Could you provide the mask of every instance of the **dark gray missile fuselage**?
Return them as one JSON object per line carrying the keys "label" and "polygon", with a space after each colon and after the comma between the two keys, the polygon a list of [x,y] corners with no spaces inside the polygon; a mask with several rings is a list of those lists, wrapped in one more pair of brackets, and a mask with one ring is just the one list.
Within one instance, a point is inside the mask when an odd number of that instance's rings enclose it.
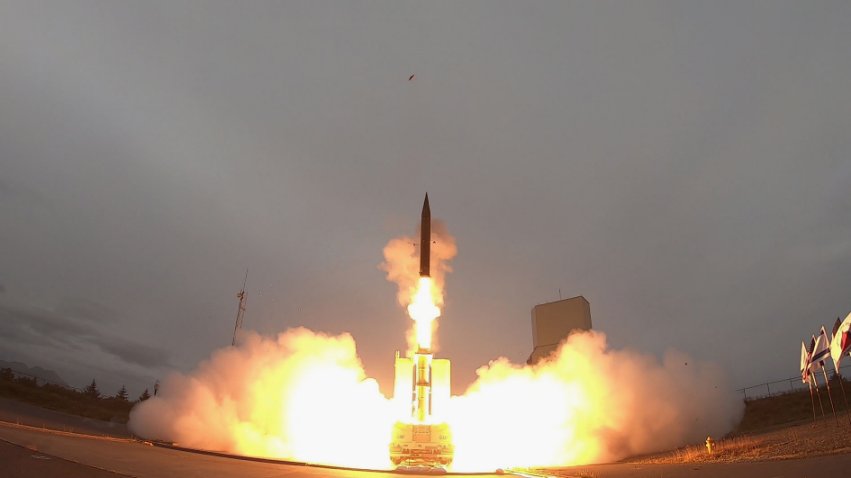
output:
{"label": "dark gray missile fuselage", "polygon": [[421,216],[420,258],[420,277],[430,277],[430,256],[431,234],[430,224],[431,220],[429,202],[427,193],[426,193]]}

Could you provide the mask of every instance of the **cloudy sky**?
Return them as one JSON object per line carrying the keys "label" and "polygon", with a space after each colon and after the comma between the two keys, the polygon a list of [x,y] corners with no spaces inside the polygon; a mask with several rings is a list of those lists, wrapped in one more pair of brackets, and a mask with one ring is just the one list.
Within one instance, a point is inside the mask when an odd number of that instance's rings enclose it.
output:
{"label": "cloudy sky", "polygon": [[136,394],[170,369],[189,370],[213,350],[230,343],[238,289],[249,266],[247,326],[269,335],[299,325],[331,333],[352,332],[367,370],[391,390],[393,352],[405,346],[406,316],[378,265],[387,240],[416,230],[423,193],[429,192],[433,215],[442,219],[459,244],[438,339],[444,356],[452,358],[456,393],[472,380],[476,368],[501,354],[522,363],[531,351],[530,308],[537,303],[581,294],[591,302],[594,327],[607,333],[612,345],[660,354],[670,346],[727,367],[736,388],[797,374],[799,341],[851,309],[851,2],[755,2],[224,2],[0,1],[0,360],[17,360],[54,369],[77,386],[96,376],[110,392],[124,383]]}

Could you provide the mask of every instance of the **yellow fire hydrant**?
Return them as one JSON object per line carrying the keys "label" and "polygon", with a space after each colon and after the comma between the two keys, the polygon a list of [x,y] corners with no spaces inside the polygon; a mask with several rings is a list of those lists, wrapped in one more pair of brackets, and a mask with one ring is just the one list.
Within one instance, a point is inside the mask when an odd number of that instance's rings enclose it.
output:
{"label": "yellow fire hydrant", "polygon": [[707,451],[708,454],[713,454],[715,449],[715,441],[710,437],[712,436],[708,436],[706,440],[705,444]]}

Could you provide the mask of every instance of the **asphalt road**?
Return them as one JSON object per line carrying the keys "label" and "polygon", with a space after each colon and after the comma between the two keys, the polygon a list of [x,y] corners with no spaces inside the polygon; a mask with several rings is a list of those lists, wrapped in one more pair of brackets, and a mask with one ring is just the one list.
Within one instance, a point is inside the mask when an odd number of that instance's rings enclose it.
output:
{"label": "asphalt road", "polygon": [[[257,477],[262,478],[282,477],[293,478],[314,477],[399,478],[399,474],[388,472],[368,472],[283,464],[257,462],[192,453],[146,445],[129,439],[87,436],[40,429],[0,422],[0,461],[15,463],[14,475],[7,475],[8,467],[0,468],[0,476],[30,477],[53,476],[82,476],[111,477],[126,475],[143,478],[152,477],[170,478],[175,477]],[[794,460],[724,464],[643,465],[623,464],[590,465],[553,470],[553,474],[564,476],[604,478],[705,478],[712,477],[735,478],[765,477],[776,478],[800,478],[822,476],[847,476],[851,466],[851,453]],[[27,447],[26,452],[9,444]],[[33,458],[36,454],[52,459]]]}
{"label": "asphalt road", "polygon": [[28,478],[32,477],[47,478],[120,478],[125,476],[76,463],[40,453],[20,446],[0,441],[0,476],[10,478]]}
{"label": "asphalt road", "polygon": [[[50,457],[55,457],[120,474],[143,478],[211,477],[232,478],[270,478],[274,477],[303,478],[314,477],[399,478],[399,474],[388,472],[369,472],[317,467],[258,462],[193,453],[151,446],[129,439],[87,436],[47,430],[0,422],[0,440],[25,447]],[[42,476],[35,469],[32,474],[17,475],[24,477]],[[0,476],[4,476],[1,467]]]}

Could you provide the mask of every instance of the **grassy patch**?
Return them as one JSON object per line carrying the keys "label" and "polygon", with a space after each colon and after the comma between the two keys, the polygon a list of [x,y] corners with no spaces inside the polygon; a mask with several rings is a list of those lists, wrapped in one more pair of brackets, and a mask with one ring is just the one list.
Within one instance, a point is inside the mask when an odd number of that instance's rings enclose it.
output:
{"label": "grassy patch", "polygon": [[[770,429],[774,427],[813,419],[813,404],[811,400],[809,391],[803,390],[747,401],[744,417],[733,434],[753,433]],[[835,379],[830,382],[833,404],[837,412],[843,412],[847,410],[841,387],[844,387],[846,393],[851,393],[851,383],[844,380],[840,383],[839,379]],[[814,395],[816,415],[821,416],[822,406],[826,414],[832,414],[830,400],[826,389],[822,387],[819,393]],[[818,399],[819,394],[821,398],[821,407]]]}
{"label": "grassy patch", "polygon": [[[798,391],[746,401],[745,415],[735,430],[725,437],[716,437],[716,446],[713,453],[708,453],[704,443],[697,443],[669,451],[631,458],[623,461],[630,463],[650,464],[665,463],[733,462],[788,459],[819,455],[851,452],[851,410],[847,409],[838,378],[830,382],[833,404],[837,413],[837,419],[833,415],[827,389],[822,387],[820,391],[823,406],[819,406],[818,395],[814,395],[816,419],[813,418],[813,404],[808,390]],[[851,383],[843,381],[845,392],[851,394]]]}

